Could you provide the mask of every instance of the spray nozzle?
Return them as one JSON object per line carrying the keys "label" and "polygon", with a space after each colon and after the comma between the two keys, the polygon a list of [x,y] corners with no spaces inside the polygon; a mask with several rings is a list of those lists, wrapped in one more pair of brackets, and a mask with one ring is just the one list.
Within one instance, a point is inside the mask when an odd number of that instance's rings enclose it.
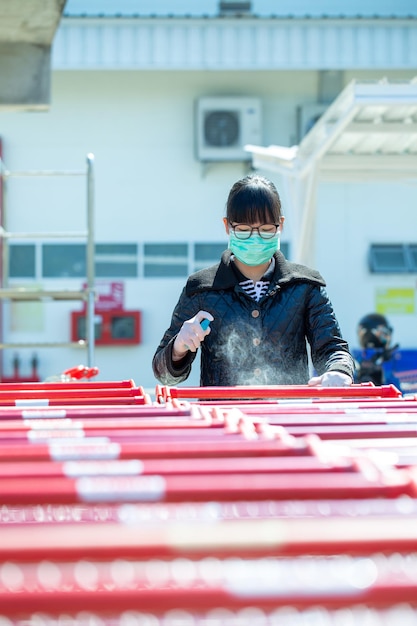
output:
{"label": "spray nozzle", "polygon": [[208,329],[210,323],[208,319],[203,319],[200,324],[203,330],[207,330],[207,327]]}

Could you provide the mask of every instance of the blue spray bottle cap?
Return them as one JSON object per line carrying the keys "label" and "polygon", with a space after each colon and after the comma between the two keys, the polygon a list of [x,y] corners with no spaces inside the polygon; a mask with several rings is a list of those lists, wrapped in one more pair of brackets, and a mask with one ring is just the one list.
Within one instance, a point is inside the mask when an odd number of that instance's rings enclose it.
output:
{"label": "blue spray bottle cap", "polygon": [[201,326],[203,330],[207,330],[207,327],[208,329],[210,323],[208,319],[203,319],[201,322]]}

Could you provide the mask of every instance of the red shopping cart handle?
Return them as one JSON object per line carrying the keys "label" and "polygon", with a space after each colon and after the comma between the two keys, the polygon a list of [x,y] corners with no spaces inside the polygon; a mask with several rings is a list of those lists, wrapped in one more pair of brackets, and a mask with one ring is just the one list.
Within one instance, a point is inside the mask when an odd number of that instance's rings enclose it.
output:
{"label": "red shopping cart handle", "polygon": [[66,370],[62,373],[65,377],[67,376],[73,379],[79,380],[84,378],[89,379],[97,375],[98,375],[99,371],[98,367],[87,367],[83,365],[79,365],[77,366]]}
{"label": "red shopping cart handle", "polygon": [[[416,607],[417,584],[411,573],[400,573],[393,567],[386,566],[375,557],[369,559],[368,568],[374,577],[360,587],[354,577],[343,573],[343,566],[354,573],[362,566],[360,561],[342,556],[331,563],[319,558],[312,562],[310,558],[292,563],[288,560],[242,561],[236,574],[237,565],[226,562],[216,563],[216,577],[205,574],[204,566],[188,564],[190,572],[185,579],[183,562],[161,563],[164,579],[157,578],[153,569],[116,561],[102,562],[77,561],[68,563],[13,564],[6,570],[14,573],[13,585],[0,585],[0,604],[3,617],[15,618],[14,623],[31,623],[31,614],[38,613],[56,616],[73,612],[75,607],[82,607],[84,612],[99,611],[100,623],[106,623],[106,616],[133,611],[159,614],[174,610],[176,615],[191,611],[210,611],[223,615],[231,610],[245,609],[262,611],[288,607],[303,609],[315,607],[338,608],[343,609],[360,606],[388,608],[397,605]],[[51,570],[55,575],[53,589],[50,582]],[[406,619],[400,619],[396,623],[411,623]]]}
{"label": "red shopping cart handle", "polygon": [[158,391],[157,397],[163,397],[166,401],[170,401],[174,398],[190,398],[204,400],[221,400],[265,398],[305,399],[316,398],[347,398],[398,398],[402,396],[401,392],[393,385],[376,386],[371,383],[364,383],[360,384],[354,384],[348,387],[329,387],[302,385],[240,386],[174,387],[161,386]]}

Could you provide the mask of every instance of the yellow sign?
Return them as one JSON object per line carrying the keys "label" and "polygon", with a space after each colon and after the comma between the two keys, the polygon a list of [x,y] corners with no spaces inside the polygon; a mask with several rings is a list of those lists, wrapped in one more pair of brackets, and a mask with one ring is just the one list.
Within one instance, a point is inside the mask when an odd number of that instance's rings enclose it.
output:
{"label": "yellow sign", "polygon": [[376,294],[376,311],[381,314],[414,314],[416,310],[416,291],[412,288],[390,288],[388,289],[377,289]]}

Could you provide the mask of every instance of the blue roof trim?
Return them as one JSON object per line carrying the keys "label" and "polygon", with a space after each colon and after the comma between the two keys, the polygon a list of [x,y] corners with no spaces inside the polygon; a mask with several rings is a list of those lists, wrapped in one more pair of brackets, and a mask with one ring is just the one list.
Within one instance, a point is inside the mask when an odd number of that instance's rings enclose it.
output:
{"label": "blue roof trim", "polygon": [[[242,15],[255,18],[316,19],[398,19],[417,18],[417,0],[368,0],[365,8],[363,0],[350,0],[347,7],[342,8],[332,0],[282,0],[278,3],[274,0],[251,0],[252,11]],[[64,17],[155,18],[219,18],[219,0],[160,0],[68,0],[63,13]]]}
{"label": "blue roof trim", "polygon": [[183,14],[158,14],[154,13],[150,14],[128,13],[94,13],[96,12],[72,13],[64,12],[62,17],[69,18],[124,19],[223,19],[237,19],[242,20],[249,19],[286,19],[290,20],[303,19],[309,20],[320,19],[328,20],[343,19],[350,20],[348,19],[363,20],[369,19],[376,20],[399,20],[408,19],[413,20],[417,19],[417,13],[414,15],[389,15],[373,14],[349,15],[343,14],[327,15],[307,15],[281,14],[255,15],[251,14],[247,16],[243,15],[234,15],[226,16],[201,14],[203,15]]}

